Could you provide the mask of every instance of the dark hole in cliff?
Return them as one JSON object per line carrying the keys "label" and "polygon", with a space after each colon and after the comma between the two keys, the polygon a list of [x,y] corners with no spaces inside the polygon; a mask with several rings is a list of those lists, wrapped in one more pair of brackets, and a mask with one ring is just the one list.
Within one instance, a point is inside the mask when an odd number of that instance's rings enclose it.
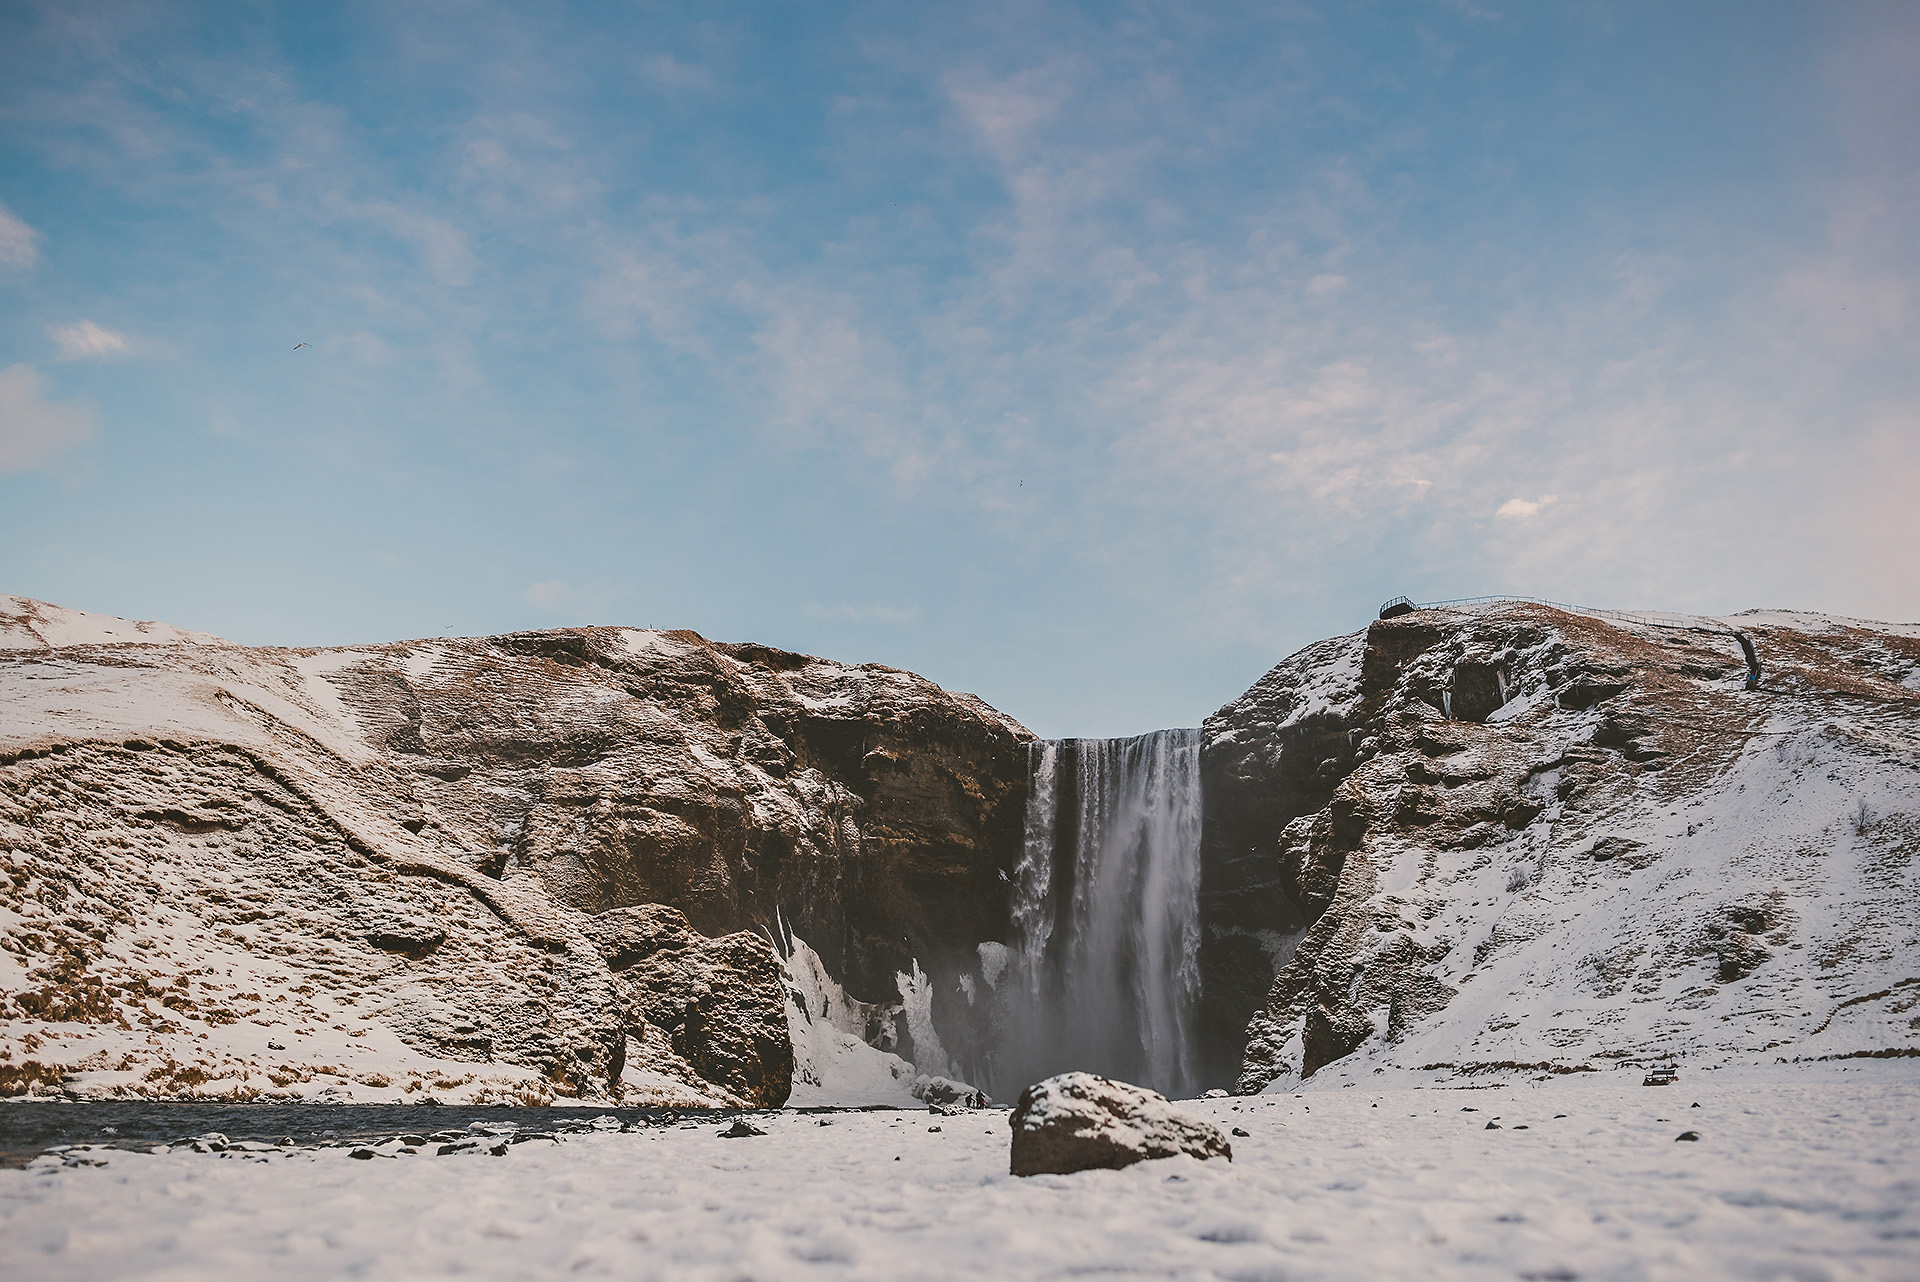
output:
{"label": "dark hole in cliff", "polygon": [[1593,708],[1605,700],[1625,692],[1628,687],[1625,682],[1600,682],[1583,677],[1575,680],[1556,693],[1556,698],[1560,707],[1572,710],[1585,710]]}
{"label": "dark hole in cliff", "polygon": [[1455,665],[1450,686],[1449,711],[1452,719],[1482,723],[1505,702],[1502,674],[1496,665],[1467,661]]}
{"label": "dark hole in cliff", "polygon": [[189,834],[204,834],[221,830],[236,831],[246,826],[248,819],[243,815],[228,815],[204,812],[193,812],[171,807],[141,811],[136,815],[139,819],[167,824]]}
{"label": "dark hole in cliff", "polygon": [[365,936],[368,943],[378,949],[419,959],[439,948],[446,940],[446,933],[437,927],[417,922],[389,922],[370,929]]}

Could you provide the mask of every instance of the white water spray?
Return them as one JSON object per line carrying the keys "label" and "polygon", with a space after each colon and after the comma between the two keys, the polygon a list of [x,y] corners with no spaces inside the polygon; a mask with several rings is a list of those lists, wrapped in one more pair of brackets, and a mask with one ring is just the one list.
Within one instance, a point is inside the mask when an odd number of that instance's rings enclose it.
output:
{"label": "white water spray", "polygon": [[1180,1097],[1195,1087],[1191,1048],[1193,1013],[1199,995],[1200,731],[1170,730],[1128,739],[1043,742],[1029,748],[1030,789],[1023,852],[1013,893],[1016,974],[991,1075],[993,1092],[1009,1098],[1027,1083],[1060,1071],[1083,1069],[1129,1080]]}

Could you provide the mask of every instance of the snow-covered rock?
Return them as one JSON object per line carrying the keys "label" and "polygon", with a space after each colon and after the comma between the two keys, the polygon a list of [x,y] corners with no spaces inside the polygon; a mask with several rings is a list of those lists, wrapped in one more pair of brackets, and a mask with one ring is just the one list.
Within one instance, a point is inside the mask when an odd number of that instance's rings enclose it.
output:
{"label": "snow-covered rock", "polygon": [[1164,1096],[1144,1088],[1081,1071],[1052,1076],[1025,1089],[1010,1116],[1011,1142],[1010,1170],[1013,1175],[1063,1174],[1092,1169],[1119,1169],[1144,1160],[1184,1155],[1202,1159],[1233,1156],[1226,1135],[1211,1123],[1174,1108]]}
{"label": "snow-covered rock", "polygon": [[923,1075],[916,1077],[910,1092],[913,1097],[935,1108],[985,1108],[990,1102],[986,1093],[971,1085],[944,1077]]}
{"label": "snow-covered rock", "polygon": [[[1267,952],[1275,979],[1247,1034],[1239,1090],[1283,1089],[1321,1071],[1357,1076],[1398,1066],[1476,1072],[1521,1065],[1558,1073],[1680,1057],[1701,1065],[1816,1056],[1920,1053],[1920,942],[1912,907],[1920,896],[1920,638],[1909,628],[1777,613],[1655,627],[1524,603],[1464,611],[1418,611],[1296,655],[1207,723],[1214,887],[1238,874],[1269,900],[1260,919],[1286,926]],[[1766,679],[1749,692],[1735,627],[1757,644]],[[1220,993],[1225,941],[1216,932],[1210,981]]]}
{"label": "snow-covered rock", "polygon": [[667,1104],[779,1104],[788,1099],[792,1059],[781,965],[764,933],[782,912],[874,1009],[906,1007],[896,976],[912,978],[914,1019],[924,1028],[967,1006],[957,975],[980,972],[979,939],[1004,936],[1003,878],[1018,840],[1027,731],[970,697],[881,665],[849,666],[683,632],[595,628],[316,650],[271,649],[0,597],[0,1093],[358,1099],[610,1099]]}

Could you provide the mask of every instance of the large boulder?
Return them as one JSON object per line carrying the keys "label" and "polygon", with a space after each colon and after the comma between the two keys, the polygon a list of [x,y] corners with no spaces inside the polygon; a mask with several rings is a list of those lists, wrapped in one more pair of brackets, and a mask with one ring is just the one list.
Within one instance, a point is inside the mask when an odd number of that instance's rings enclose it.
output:
{"label": "large boulder", "polygon": [[1084,1072],[1070,1072],[1043,1080],[1024,1090],[1011,1116],[1011,1173],[1017,1176],[1070,1173],[1090,1169],[1119,1169],[1143,1160],[1187,1154],[1202,1159],[1232,1156],[1226,1135],[1210,1123],[1177,1111],[1166,1098],[1151,1090]]}

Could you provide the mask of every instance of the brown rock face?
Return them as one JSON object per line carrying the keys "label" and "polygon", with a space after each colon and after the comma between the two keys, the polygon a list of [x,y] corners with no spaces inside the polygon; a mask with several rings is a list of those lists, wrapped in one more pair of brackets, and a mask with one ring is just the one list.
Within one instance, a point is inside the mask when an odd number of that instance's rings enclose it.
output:
{"label": "brown rock face", "polygon": [[370,725],[393,725],[387,744],[416,774],[421,800],[439,824],[485,843],[482,859],[502,873],[526,868],[562,903],[588,913],[647,903],[670,904],[704,934],[765,927],[781,913],[855,993],[870,1001],[894,996],[893,976],[917,956],[926,968],[963,966],[977,941],[1005,935],[1004,873],[1017,851],[1025,789],[1024,729],[969,696],[951,694],[919,677],[876,665],[851,667],[754,645],[714,645],[693,634],[580,629],[438,645],[432,665],[398,675],[384,654],[331,674],[357,715]]}
{"label": "brown rock face", "polygon": [[[978,972],[977,942],[1006,937],[1005,881],[1019,848],[1029,732],[981,703],[894,668],[843,665],[751,645],[715,645],[692,633],[596,628],[319,651],[266,650],[0,597],[0,684],[10,713],[0,731],[0,845],[9,878],[0,899],[26,922],[3,941],[47,993],[42,1014],[96,1006],[107,1023],[178,1023],[151,1012],[141,985],[162,974],[205,972],[205,1005],[264,1020],[280,1002],[294,1023],[359,1039],[381,1029],[435,1062],[509,1066],[498,1091],[604,1097],[637,1070],[725,1101],[782,1103],[793,1073],[780,972],[766,937],[784,925],[806,939],[858,999],[885,1003],[914,958],[935,981],[934,1017],[950,1049],[970,1046],[959,976]],[[334,1063],[276,1033],[290,1065],[235,1045],[229,1064],[201,1045],[138,1054],[103,1089],[180,1094],[171,1062],[203,1093],[291,1090]],[[483,1084],[422,1065],[414,1089],[471,1094]],[[230,986],[207,967],[221,949],[247,958]],[[60,1062],[97,1068],[78,1037]],[[341,1090],[360,1089],[391,1070],[345,1075]],[[264,966],[274,981],[249,986],[238,973]],[[335,992],[353,1008],[341,1017],[324,1008]]]}
{"label": "brown rock face", "polygon": [[586,927],[613,971],[615,987],[639,1019],[665,1033],[672,1048],[701,1077],[760,1107],[776,1107],[786,1102],[794,1067],[779,963],[767,938],[744,930],[711,940],[692,931],[682,913],[658,904],[607,911],[590,919]]}
{"label": "brown rock face", "polygon": [[[1738,620],[1757,643],[1769,676],[1761,691],[1744,690],[1745,664],[1734,636],[1613,621],[1512,603],[1468,612],[1417,611],[1301,652],[1207,722],[1207,891],[1213,903],[1257,906],[1257,913],[1218,906],[1207,919],[1215,1055],[1235,1017],[1250,1014],[1238,1087],[1256,1091],[1278,1076],[1305,1077],[1365,1046],[1389,1061],[1580,1066],[1595,1057],[1632,1056],[1657,1040],[1721,1056],[1752,1055],[1830,1030],[1813,1016],[1760,1032],[1738,1022],[1757,999],[1783,1009],[1845,1010],[1850,988],[1886,989],[1920,959],[1880,921],[1913,885],[1917,829],[1884,820],[1920,799],[1920,638],[1808,615]],[[1871,964],[1855,982],[1810,958],[1823,954]],[[1848,1036],[1909,1042],[1915,1033],[1884,1024]],[[1272,983],[1262,1003],[1243,1002],[1264,971]],[[1812,920],[1828,921],[1821,939],[1793,937]],[[1662,1006],[1662,1021],[1632,1013],[1641,1002]],[[1477,1001],[1459,1007],[1469,981]]]}

